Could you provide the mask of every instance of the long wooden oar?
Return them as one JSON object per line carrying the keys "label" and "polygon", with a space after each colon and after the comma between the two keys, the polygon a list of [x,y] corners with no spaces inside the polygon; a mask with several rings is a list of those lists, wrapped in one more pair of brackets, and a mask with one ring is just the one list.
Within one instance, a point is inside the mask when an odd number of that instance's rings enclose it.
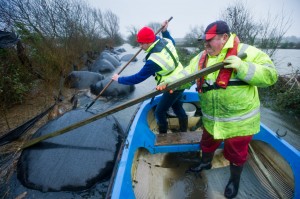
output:
{"label": "long wooden oar", "polygon": [[[108,84],[104,87],[94,100],[87,106],[86,111],[92,106],[95,102],[103,93],[110,85],[114,80],[110,80]],[[142,48],[140,48],[136,54],[125,64],[117,74],[119,75],[136,57],[142,50]],[[161,32],[164,27],[163,25],[155,34],[156,35]],[[173,18],[174,17],[170,17],[168,20],[169,23]]]}
{"label": "long wooden oar", "polygon": [[[29,147],[42,141],[56,136],[60,135],[77,128],[92,122],[109,115],[117,112],[124,109],[141,102],[147,99],[149,99],[162,93],[163,91],[155,90],[155,91],[150,92],[139,98],[135,99],[133,99],[125,103],[98,114],[94,116],[69,126],[54,132],[30,140],[22,146],[19,150]],[[164,92],[169,92],[169,91],[189,82],[193,81],[198,78],[205,76],[220,69],[225,65],[221,62],[201,70],[195,73],[180,79],[168,85],[168,86],[164,91]],[[243,54],[239,57],[242,58],[242,59],[246,57],[246,54]]]}

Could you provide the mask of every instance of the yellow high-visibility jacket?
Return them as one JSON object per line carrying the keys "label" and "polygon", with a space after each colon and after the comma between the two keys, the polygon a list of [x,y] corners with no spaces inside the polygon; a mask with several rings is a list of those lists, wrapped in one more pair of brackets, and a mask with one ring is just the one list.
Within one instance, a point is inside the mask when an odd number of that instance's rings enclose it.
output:
{"label": "yellow high-visibility jacket", "polygon": [[156,75],[155,80],[156,80],[158,84],[163,81],[167,78],[172,78],[172,77],[177,75],[183,68],[182,64],[180,63],[178,55],[174,45],[173,45],[172,41],[166,38],[162,38],[164,39],[159,39],[150,46],[147,50],[148,54],[145,58],[151,60],[157,64],[162,68],[162,70],[156,73]]}
{"label": "yellow high-visibility jacket", "polygon": [[[231,77],[230,81],[243,81],[247,83],[246,85],[229,86],[225,89],[213,89],[203,93],[199,93],[201,107],[203,115],[203,123],[208,132],[216,139],[223,139],[240,136],[252,135],[259,132],[260,128],[260,102],[257,87],[266,87],[272,85],[277,82],[278,76],[277,71],[273,63],[268,55],[262,51],[252,46],[241,43],[238,46],[238,55],[245,52],[248,56],[243,61],[237,72],[234,72]],[[207,68],[224,60],[228,49],[233,47],[233,44],[235,35],[232,34],[218,56],[208,56]],[[198,63],[203,52],[202,51],[190,61],[189,65],[183,69],[177,77],[181,78],[198,70]],[[205,77],[205,85],[211,85],[216,81],[219,71],[210,74]],[[171,82],[174,80],[167,79],[167,81]]]}

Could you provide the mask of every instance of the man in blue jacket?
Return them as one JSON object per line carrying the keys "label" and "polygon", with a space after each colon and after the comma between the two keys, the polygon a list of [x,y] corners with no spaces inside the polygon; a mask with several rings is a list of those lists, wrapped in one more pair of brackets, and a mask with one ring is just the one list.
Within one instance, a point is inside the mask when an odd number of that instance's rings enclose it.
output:
{"label": "man in blue jacket", "polygon": [[[147,52],[145,64],[141,70],[135,74],[130,76],[124,76],[122,77],[115,73],[112,77],[113,80],[118,81],[118,83],[123,84],[130,85],[137,84],[145,80],[149,77],[153,75],[158,85],[166,78],[178,75],[179,72],[182,71],[183,67],[179,60],[179,58],[175,48],[175,43],[169,32],[167,30],[168,24],[168,20],[163,23],[163,28],[162,32],[163,38],[156,36],[153,30],[148,27],[144,27],[138,32],[137,37],[137,41],[142,49]],[[188,118],[182,106],[181,98],[184,88],[173,92],[172,94],[168,92],[163,93],[162,97],[157,106],[155,110],[155,116],[158,126],[159,133],[162,134],[167,133],[168,128],[167,115],[167,110],[171,107],[177,116],[179,120],[180,132],[187,132]]]}

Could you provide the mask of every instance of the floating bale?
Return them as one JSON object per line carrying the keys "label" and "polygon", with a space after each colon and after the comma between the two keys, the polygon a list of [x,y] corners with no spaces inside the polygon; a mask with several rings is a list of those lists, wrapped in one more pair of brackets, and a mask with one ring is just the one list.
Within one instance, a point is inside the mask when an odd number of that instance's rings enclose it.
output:
{"label": "floating bale", "polygon": [[114,71],[115,69],[115,68],[112,63],[105,59],[101,58],[100,60],[100,58],[98,59],[91,65],[90,70],[94,72],[105,73],[109,73]]}
{"label": "floating bale", "polygon": [[[127,55],[123,55],[120,60],[123,61],[129,61],[131,59],[133,59],[131,58],[135,55],[133,54],[125,54]],[[138,60],[136,57],[131,61],[135,62],[139,61]]]}
{"label": "floating bale", "polygon": [[[135,90],[135,86],[133,85],[127,85],[119,84],[118,82],[114,81],[113,81],[107,89],[103,92],[102,96],[110,96],[114,97],[118,96],[127,95],[134,91]],[[102,89],[112,80],[109,78],[105,78],[105,79],[100,81],[95,84],[91,85],[90,89],[92,94],[97,95],[102,91]]]}
{"label": "floating bale", "polygon": [[16,35],[15,33],[11,32],[1,31],[0,29],[0,48],[8,48],[12,47],[18,43],[19,39]]}
{"label": "floating bale", "polygon": [[85,71],[71,71],[73,72],[69,73],[65,80],[65,86],[67,86],[69,88],[83,89],[87,89],[90,88],[90,85],[94,84],[104,79],[104,76],[100,74],[95,72]]}
{"label": "floating bale", "polygon": [[127,51],[123,48],[119,48],[117,49],[116,50],[116,51],[122,53]]}
{"label": "floating bale", "polygon": [[[96,183],[104,180],[110,176],[114,166],[114,162],[117,155],[120,143],[120,134],[122,131],[117,121],[111,115],[88,124],[56,137],[51,138],[23,151],[18,163],[17,172],[18,178],[23,185],[29,188],[39,190],[44,192],[49,191],[80,191],[85,190],[95,185]],[[35,133],[34,137],[38,137],[58,130],[93,116],[93,114],[82,109],[77,109],[66,113],[60,117],[47,123]]]}
{"label": "floating bale", "polygon": [[109,61],[115,68],[121,65],[121,64],[118,58],[117,58],[118,56],[105,51],[104,51],[100,54],[99,58],[101,59],[105,59]]}

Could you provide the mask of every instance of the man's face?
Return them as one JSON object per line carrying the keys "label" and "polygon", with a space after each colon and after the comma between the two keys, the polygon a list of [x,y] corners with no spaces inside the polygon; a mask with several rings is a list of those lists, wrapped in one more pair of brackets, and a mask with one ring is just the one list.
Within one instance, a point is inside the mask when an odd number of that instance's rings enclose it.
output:
{"label": "man's face", "polygon": [[210,40],[206,40],[204,44],[205,49],[210,56],[216,56],[220,53],[228,38],[228,35],[226,34],[222,34],[224,35],[217,35],[211,39]]}
{"label": "man's face", "polygon": [[145,43],[139,43],[140,47],[141,48],[146,51],[149,47],[151,44]]}

